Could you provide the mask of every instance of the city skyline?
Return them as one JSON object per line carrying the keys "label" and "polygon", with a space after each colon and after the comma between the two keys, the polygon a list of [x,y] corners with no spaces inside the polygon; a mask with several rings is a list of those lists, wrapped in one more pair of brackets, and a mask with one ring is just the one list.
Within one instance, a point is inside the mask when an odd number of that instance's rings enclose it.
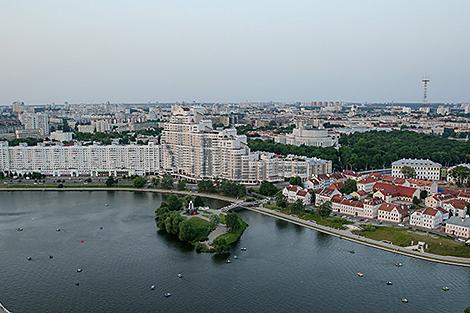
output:
{"label": "city skyline", "polygon": [[30,1],[5,3],[0,18],[5,25],[0,31],[5,47],[0,53],[3,64],[0,76],[0,103],[9,104],[18,100],[34,104],[56,103],[117,102],[179,101],[216,102],[339,100],[357,102],[421,102],[423,96],[421,80],[427,74],[430,79],[428,102],[469,102],[470,98],[468,87],[470,80],[469,65],[470,44],[462,38],[470,37],[470,31],[466,24],[470,10],[470,3],[463,1],[362,1],[353,3],[338,0],[325,3],[318,1],[298,1],[294,4],[286,1],[266,1],[227,3],[142,1],[137,4],[126,1],[69,1],[65,4],[57,1],[34,2]]}

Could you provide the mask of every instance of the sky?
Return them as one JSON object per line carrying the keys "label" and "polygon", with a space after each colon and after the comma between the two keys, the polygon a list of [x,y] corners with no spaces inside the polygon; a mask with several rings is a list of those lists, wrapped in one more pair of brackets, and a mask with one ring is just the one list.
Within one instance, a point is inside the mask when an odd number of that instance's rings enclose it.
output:
{"label": "sky", "polygon": [[22,100],[28,104],[56,103],[147,102],[193,101],[200,102],[285,101],[335,100],[370,102],[420,102],[423,96],[421,80],[426,74],[430,79],[429,102],[470,102],[470,1],[464,0],[219,0],[0,0],[0,105]]}

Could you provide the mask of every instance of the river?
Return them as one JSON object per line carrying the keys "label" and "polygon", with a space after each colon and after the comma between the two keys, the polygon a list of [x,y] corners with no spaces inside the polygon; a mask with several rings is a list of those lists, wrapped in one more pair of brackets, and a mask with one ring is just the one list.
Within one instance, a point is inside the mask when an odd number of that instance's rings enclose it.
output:
{"label": "river", "polygon": [[[0,192],[0,302],[13,313],[79,312],[294,312],[342,313],[357,312],[440,312],[461,313],[470,303],[470,268],[443,265],[398,255],[353,243],[251,212],[239,212],[250,225],[238,246],[232,250],[232,264],[225,264],[225,258],[199,253],[156,230],[153,210],[163,201],[160,194],[121,192]],[[224,205],[221,201],[207,200],[212,207]],[[356,276],[358,270],[366,274],[362,279]],[[400,303],[403,296],[410,301],[406,304]],[[169,299],[163,296],[167,291],[173,295]],[[403,262],[403,267],[395,267],[395,262]],[[443,285],[451,289],[446,292],[442,291]],[[393,281],[393,286],[387,286],[386,281]],[[246,247],[248,251],[240,251],[240,247]],[[178,278],[177,273],[182,273],[184,278]]]}

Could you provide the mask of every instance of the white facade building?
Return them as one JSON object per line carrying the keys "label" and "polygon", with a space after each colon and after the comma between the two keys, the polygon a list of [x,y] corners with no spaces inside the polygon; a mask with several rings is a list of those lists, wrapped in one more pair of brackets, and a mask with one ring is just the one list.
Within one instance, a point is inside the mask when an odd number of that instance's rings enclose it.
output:
{"label": "white facade building", "polygon": [[434,208],[427,208],[418,210],[411,214],[410,221],[410,225],[420,227],[431,229],[437,228],[442,224],[443,220],[443,216],[442,212],[438,209]]}
{"label": "white facade building", "polygon": [[47,114],[43,113],[22,113],[19,118],[25,130],[39,130],[39,131],[42,136],[46,136],[49,135],[50,131],[49,124],[49,118]]}
{"label": "white facade building", "polygon": [[47,175],[59,176],[64,175],[74,176],[85,175],[97,176],[102,175],[142,175],[158,173],[160,170],[160,147],[151,143],[147,145],[108,145],[70,146],[57,145],[51,146],[37,145],[39,146],[27,146],[23,143],[18,146],[9,147],[7,142],[0,142],[0,171],[17,173],[21,174],[33,172],[38,172]]}
{"label": "white facade building", "polygon": [[62,130],[58,130],[53,132],[49,136],[51,140],[55,140],[61,142],[68,141],[72,141],[73,137],[73,133],[71,132],[63,132]]}
{"label": "white facade building", "polygon": [[416,173],[416,178],[420,179],[433,180],[440,180],[440,173],[442,166],[441,164],[429,160],[419,159],[402,159],[392,163],[392,176],[397,177],[403,178],[404,176],[401,170],[405,165],[414,169]]}
{"label": "white facade building", "polygon": [[302,123],[298,123],[298,127],[293,130],[292,134],[281,135],[274,138],[275,142],[279,143],[299,146],[302,145],[320,147],[330,147],[338,145],[338,139],[337,135],[333,135],[329,134],[327,129],[306,129]]}

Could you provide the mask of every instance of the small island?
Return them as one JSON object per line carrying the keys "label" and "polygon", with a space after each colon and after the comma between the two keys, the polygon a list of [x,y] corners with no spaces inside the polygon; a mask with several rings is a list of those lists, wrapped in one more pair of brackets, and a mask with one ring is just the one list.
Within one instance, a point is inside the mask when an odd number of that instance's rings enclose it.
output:
{"label": "small island", "polygon": [[216,253],[228,253],[230,249],[241,237],[248,225],[240,216],[235,213],[224,213],[218,210],[213,210],[206,206],[202,197],[198,196],[194,197],[189,196],[182,198],[175,195],[170,195],[155,211],[155,218],[157,227],[163,231],[178,238],[180,241],[189,243],[195,247],[197,252]]}

